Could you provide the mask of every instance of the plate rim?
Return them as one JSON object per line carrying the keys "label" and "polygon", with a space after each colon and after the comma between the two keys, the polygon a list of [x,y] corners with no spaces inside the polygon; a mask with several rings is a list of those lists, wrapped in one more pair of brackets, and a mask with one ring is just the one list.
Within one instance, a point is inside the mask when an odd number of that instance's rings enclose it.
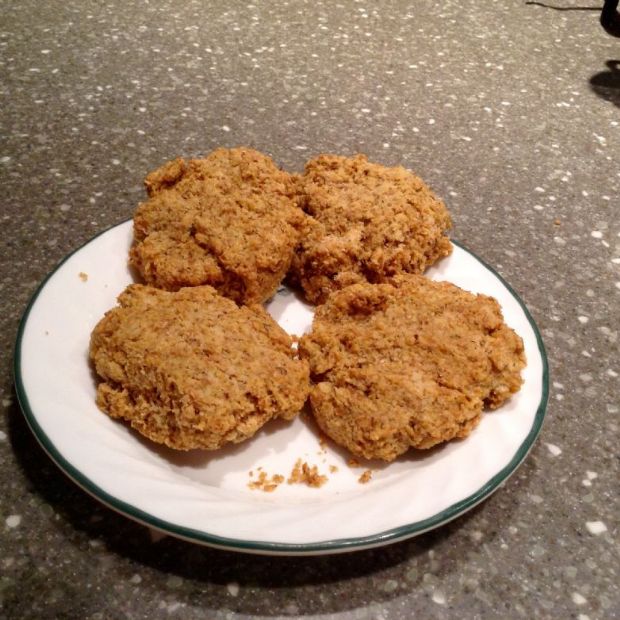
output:
{"label": "plate rim", "polygon": [[542,365],[542,387],[539,402],[532,426],[510,461],[475,492],[426,519],[405,524],[383,531],[365,536],[332,539],[308,543],[288,543],[223,537],[161,519],[105,491],[67,460],[41,427],[30,405],[22,375],[22,342],[30,313],[44,287],[71,257],[101,236],[130,222],[129,218],[121,222],[111,225],[90,238],[61,259],[36,288],[29,301],[20,320],[15,341],[13,361],[14,382],[18,402],[29,427],[44,451],[66,476],[90,495],[108,507],[133,520],[184,540],[217,548],[248,553],[276,555],[312,555],[347,552],[379,546],[413,537],[440,526],[458,517],[488,497],[514,473],[529,453],[543,426],[549,394],[549,366],[545,347],[539,330],[528,308],[513,288],[493,267],[458,241],[449,239],[458,247],[469,254],[496,277],[518,303],[534,333]]}

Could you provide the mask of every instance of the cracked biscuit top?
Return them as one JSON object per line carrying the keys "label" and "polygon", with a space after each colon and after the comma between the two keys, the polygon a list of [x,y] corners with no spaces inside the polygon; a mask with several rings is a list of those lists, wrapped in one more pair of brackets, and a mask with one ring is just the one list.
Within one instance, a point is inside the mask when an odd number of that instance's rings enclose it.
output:
{"label": "cracked biscuit top", "polygon": [[202,159],[175,159],[146,176],[145,185],[150,198],[139,206],[134,215],[134,244],[130,252],[130,262],[149,285],[173,291],[183,287],[208,284],[238,303],[260,303],[272,296],[289,268],[305,217],[297,205],[297,178],[278,169],[269,157],[249,148],[219,149]]}
{"label": "cracked biscuit top", "polygon": [[330,292],[358,282],[383,282],[387,278],[400,273],[421,273],[429,266],[452,251],[451,244],[446,234],[452,223],[445,206],[417,176],[402,167],[387,167],[369,162],[364,154],[349,158],[335,155],[321,155],[307,163],[301,182],[303,198],[302,207],[309,216],[308,229],[298,247],[289,276],[292,282],[302,286],[308,300],[314,303],[323,303]]}
{"label": "cracked biscuit top", "polygon": [[478,423],[484,407],[496,408],[521,387],[525,357],[522,339],[504,323],[499,304],[491,297],[469,293],[450,283],[432,281],[420,275],[400,275],[383,284],[356,284],[334,293],[316,311],[311,332],[302,337],[299,344],[299,355],[309,362],[312,382],[310,401],[313,414],[322,430],[336,442],[358,456],[391,461],[411,447],[428,448],[451,439],[467,436]]}
{"label": "cracked biscuit top", "polygon": [[291,339],[260,305],[238,306],[209,286],[192,287],[170,292],[134,283],[119,296],[119,306],[107,312],[94,329],[91,337],[90,356],[100,380],[97,390],[97,405],[109,415],[129,422],[133,428],[153,441],[178,449],[216,449],[228,443],[237,443],[250,437],[272,418],[292,419],[301,409],[306,399],[309,387],[307,362],[296,359]]}

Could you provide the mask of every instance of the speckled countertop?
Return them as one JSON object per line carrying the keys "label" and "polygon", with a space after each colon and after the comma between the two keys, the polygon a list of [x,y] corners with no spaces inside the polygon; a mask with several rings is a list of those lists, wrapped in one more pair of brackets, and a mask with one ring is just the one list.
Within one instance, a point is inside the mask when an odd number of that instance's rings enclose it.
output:
{"label": "speckled countertop", "polygon": [[[56,1],[41,3],[30,0],[3,4],[0,25],[1,210],[0,301],[2,360],[0,438],[0,617],[104,619],[113,618],[336,618],[340,619],[477,618],[573,618],[581,620],[620,617],[618,330],[620,326],[620,44],[600,29],[597,13],[572,0],[554,3],[564,11],[522,1],[442,2],[288,1],[284,2]],[[508,483],[480,506],[445,527],[406,542],[350,555],[313,558],[264,558],[212,550],[158,535],[101,506],[70,482],[40,449],[17,407],[12,380],[12,350],[19,319],[37,285],[62,257],[104,228],[128,218],[143,195],[143,174],[176,155],[201,155],[216,146],[243,144],[266,151],[287,170],[299,170],[307,158],[320,152],[367,153],[372,160],[414,168],[446,201],[455,221],[454,236],[500,271],[527,303],[544,336],[552,373],[547,422],[530,456]]]}

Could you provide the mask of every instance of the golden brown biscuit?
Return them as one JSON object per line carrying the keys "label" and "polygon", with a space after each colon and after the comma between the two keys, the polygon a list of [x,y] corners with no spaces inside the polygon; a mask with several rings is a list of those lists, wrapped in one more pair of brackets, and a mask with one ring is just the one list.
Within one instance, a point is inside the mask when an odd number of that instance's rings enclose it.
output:
{"label": "golden brown biscuit", "polygon": [[451,244],[446,234],[451,225],[450,217],[444,205],[418,177],[401,167],[390,168],[369,162],[363,154],[349,158],[332,155],[321,155],[307,163],[301,183],[304,196],[302,205],[307,214],[311,216],[307,232],[301,241],[294,258],[289,276],[292,282],[302,286],[308,300],[314,303],[323,303],[330,292],[358,282],[382,282],[398,273],[420,273],[433,263],[451,252]]}
{"label": "golden brown biscuit", "polygon": [[522,340],[503,320],[499,304],[493,298],[469,293],[451,284],[432,281],[418,275],[401,275],[384,284],[356,284],[334,293],[316,311],[311,332],[300,339],[299,354],[310,362],[311,378],[315,383],[310,392],[310,401],[315,418],[323,432],[358,456],[391,461],[411,447],[428,448],[453,438],[467,436],[479,421],[483,407],[496,408],[519,389],[525,360]]}
{"label": "golden brown biscuit", "polygon": [[305,217],[297,205],[297,178],[278,169],[270,158],[254,150],[246,148],[225,149],[219,148],[203,159],[176,159],[148,175],[144,181],[150,198],[137,208],[134,218],[134,245],[130,252],[130,263],[137,269],[148,284],[168,290],[177,290],[182,287],[207,284],[215,287],[224,295],[240,303],[261,303],[273,295],[288,269]]}
{"label": "golden brown biscuit", "polygon": [[272,417],[292,419],[305,403],[309,387],[307,362],[295,359],[291,339],[260,305],[239,306],[208,286],[185,288],[173,293],[142,285],[131,285],[119,296],[119,306],[109,311],[95,328],[91,336],[90,355],[101,381],[97,390],[97,405],[112,417],[128,421],[132,427],[153,441],[178,449],[216,449],[229,442],[237,443],[250,437]]}

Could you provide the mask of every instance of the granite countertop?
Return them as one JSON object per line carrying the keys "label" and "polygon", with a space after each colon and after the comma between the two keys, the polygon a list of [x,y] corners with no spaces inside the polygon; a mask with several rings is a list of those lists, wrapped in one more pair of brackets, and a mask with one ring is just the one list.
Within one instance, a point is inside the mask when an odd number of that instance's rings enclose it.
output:
{"label": "granite countertop", "polygon": [[[619,434],[620,220],[618,209],[620,178],[620,48],[598,25],[598,13],[573,0],[553,3],[557,8],[533,2],[338,2],[291,0],[284,2],[189,1],[109,2],[78,1],[37,3],[26,0],[4,4],[0,29],[1,206],[0,303],[2,357],[0,439],[0,617],[104,619],[113,618],[337,618],[341,619],[476,618],[573,618],[582,620],[620,617],[619,506]],[[143,195],[144,173],[177,155],[198,156],[218,147],[242,144],[267,152],[286,170],[300,170],[307,158],[322,152],[367,153],[371,160],[415,169],[445,200],[455,220],[453,236],[495,267],[523,298],[539,326],[548,351],[551,379],[547,419],[537,443],[517,473],[488,500],[441,529],[380,549],[317,558],[266,558],[210,549],[159,535],[102,506],[66,478],[36,443],[16,403],[12,373],[13,348],[19,319],[38,284],[62,257],[104,228],[129,218]]]}

